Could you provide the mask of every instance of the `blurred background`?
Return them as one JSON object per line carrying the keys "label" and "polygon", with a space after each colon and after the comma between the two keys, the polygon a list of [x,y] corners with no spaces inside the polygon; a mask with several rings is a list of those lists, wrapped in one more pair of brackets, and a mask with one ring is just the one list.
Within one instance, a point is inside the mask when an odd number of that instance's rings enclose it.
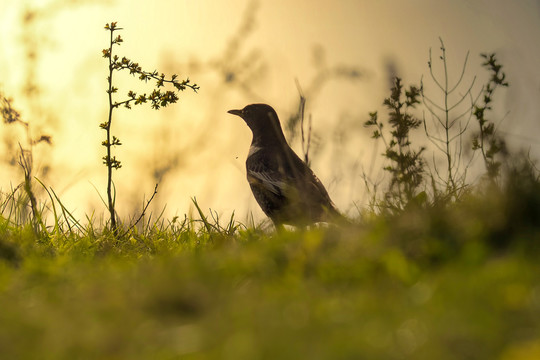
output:
{"label": "blurred background", "polygon": [[[105,197],[106,169],[101,161],[106,149],[100,145],[106,133],[98,125],[107,120],[107,60],[102,57],[102,49],[109,47],[109,33],[103,29],[106,23],[117,21],[124,41],[114,52],[139,63],[143,69],[188,77],[201,87],[197,95],[189,90],[179,94],[180,102],[157,112],[147,107],[115,110],[112,133],[124,143],[114,151],[124,166],[114,174],[119,215],[124,219],[140,210],[158,182],[159,191],[151,206],[154,215],[163,211],[166,218],[191,212],[193,196],[203,209],[211,208],[227,218],[233,211],[242,222],[252,215],[256,222],[265,218],[252,196],[245,177],[244,163],[252,135],[242,120],[226,112],[259,101],[274,106],[293,148],[301,154],[300,124],[294,121],[299,105],[299,86],[306,98],[306,119],[312,119],[310,155],[312,168],[325,185],[338,208],[353,216],[368,202],[363,178],[383,182],[381,151],[364,125],[370,111],[385,113],[381,103],[388,95],[393,75],[402,77],[405,84],[423,84],[426,93],[437,99],[436,86],[430,77],[428,62],[431,48],[435,73],[441,75],[439,37],[444,40],[451,84],[460,78],[466,55],[470,51],[463,79],[462,95],[472,83],[475,95],[489,76],[482,68],[480,53],[497,53],[511,87],[497,93],[492,117],[511,148],[528,150],[535,159],[540,153],[539,121],[540,117],[540,0],[455,0],[375,1],[355,0],[265,1],[157,0],[152,2],[63,0],[3,0],[0,4],[0,89],[29,125],[29,134],[21,124],[0,124],[0,189],[6,193],[23,181],[23,173],[17,163],[19,143],[25,148],[42,135],[52,136],[50,145],[45,140],[32,146],[35,176],[54,189],[66,207],[82,220],[87,216],[101,217],[107,211],[99,197]],[[126,72],[115,77],[120,102],[129,91],[150,92],[153,85],[141,83]],[[428,146],[426,156],[436,162],[439,155],[425,139],[419,145]]]}

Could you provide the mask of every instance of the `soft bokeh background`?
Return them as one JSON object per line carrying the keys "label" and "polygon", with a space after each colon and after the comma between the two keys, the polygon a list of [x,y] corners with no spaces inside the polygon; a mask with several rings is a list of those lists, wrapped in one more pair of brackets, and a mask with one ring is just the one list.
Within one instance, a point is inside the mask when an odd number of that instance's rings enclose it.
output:
{"label": "soft bokeh background", "polygon": [[[307,97],[306,113],[313,119],[312,165],[340,209],[354,215],[367,201],[361,175],[380,176],[380,163],[373,163],[374,143],[363,125],[369,111],[382,110],[381,103],[388,92],[390,75],[399,74],[406,84],[424,82],[428,93],[433,87],[427,65],[430,47],[437,60],[441,37],[446,44],[451,79],[457,80],[468,50],[470,54],[464,84],[468,84],[478,74],[475,87],[478,92],[486,74],[481,68],[481,52],[497,52],[511,86],[496,95],[496,106],[493,118],[513,148],[524,147],[537,159],[540,152],[538,120],[540,116],[540,1],[473,0],[437,1],[429,0],[401,1],[321,0],[299,1],[204,0],[110,1],[62,0],[36,1],[3,0],[0,4],[0,89],[31,124],[32,136],[51,134],[53,145],[39,144],[34,147],[35,175],[54,189],[66,206],[80,218],[92,214],[99,216],[106,211],[96,190],[105,197],[106,169],[102,164],[104,131],[97,126],[107,118],[106,64],[100,51],[108,46],[108,33],[102,28],[107,22],[118,21],[124,42],[115,52],[140,63],[143,68],[188,77],[201,86],[199,93],[182,92],[179,103],[160,111],[140,107],[116,110],[112,132],[124,142],[115,152],[124,165],[115,175],[119,215],[126,217],[135,213],[159,182],[159,192],[152,205],[155,214],[165,207],[165,217],[190,212],[191,198],[196,196],[200,205],[227,216],[234,210],[242,221],[252,212],[256,220],[263,218],[245,180],[244,162],[251,139],[250,131],[241,120],[225,112],[256,101],[272,104],[284,122],[297,111],[298,97],[297,80]],[[1,124],[0,129],[2,157],[0,187],[4,193],[22,181],[22,172],[12,161],[18,142],[25,143],[25,133],[19,126]],[[151,88],[124,74],[118,76],[119,98],[130,89],[150,92]],[[299,139],[286,131],[295,150],[302,151]]]}

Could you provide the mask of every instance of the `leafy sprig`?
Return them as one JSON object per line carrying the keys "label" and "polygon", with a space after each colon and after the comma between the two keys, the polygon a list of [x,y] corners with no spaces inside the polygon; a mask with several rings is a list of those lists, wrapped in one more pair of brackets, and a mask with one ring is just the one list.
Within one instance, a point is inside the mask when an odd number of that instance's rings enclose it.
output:
{"label": "leafy sprig", "polygon": [[[111,229],[115,235],[118,235],[115,207],[115,200],[113,193],[112,169],[117,170],[122,167],[121,161],[112,155],[112,147],[123,145],[119,139],[111,133],[111,127],[114,110],[122,106],[130,110],[134,105],[150,104],[151,108],[158,110],[171,104],[176,103],[179,99],[178,92],[183,91],[189,88],[195,92],[199,91],[199,85],[190,82],[189,78],[179,81],[178,75],[174,74],[168,78],[164,73],[160,73],[156,70],[152,71],[145,71],[138,63],[127,58],[116,55],[113,50],[115,46],[120,46],[124,41],[120,35],[115,35],[116,31],[123,30],[114,22],[105,24],[105,30],[110,32],[109,47],[102,50],[102,56],[109,61],[107,81],[108,87],[106,91],[109,101],[109,112],[107,121],[100,123],[99,127],[106,131],[106,139],[101,142],[106,149],[106,154],[103,158],[103,162],[108,169],[107,186],[108,208],[110,215]],[[120,90],[113,83],[114,72],[126,70],[133,76],[146,83],[150,80],[155,80],[155,88],[149,93],[138,94],[132,90],[128,90],[126,98],[119,101],[114,99],[114,95]],[[171,85],[175,90],[164,90],[165,85]]]}
{"label": "leafy sprig", "polygon": [[499,87],[508,87],[509,83],[506,80],[506,75],[502,70],[502,65],[498,63],[496,56],[493,52],[492,54],[480,54],[485,61],[481,64],[490,72],[491,76],[489,80],[483,88],[482,93],[482,101],[474,106],[473,114],[476,119],[479,126],[478,132],[473,135],[472,146],[472,150],[480,150],[484,161],[488,178],[494,182],[500,174],[501,162],[497,159],[497,155],[504,154],[506,150],[506,144],[503,138],[497,135],[495,124],[487,118],[487,114],[492,108],[492,103],[495,90]]}
{"label": "leafy sprig", "polygon": [[404,89],[400,78],[396,77],[389,97],[384,100],[383,104],[388,110],[388,123],[391,128],[389,132],[390,138],[388,142],[383,133],[384,124],[379,120],[377,111],[369,113],[369,118],[363,125],[367,127],[374,127],[372,138],[382,140],[385,146],[385,151],[382,155],[391,162],[383,168],[391,174],[390,186],[386,195],[386,201],[383,205],[391,210],[401,209],[419,195],[418,188],[422,183],[425,170],[425,163],[421,153],[425,150],[424,146],[417,150],[411,149],[410,131],[418,128],[423,122],[410,113],[420,102],[421,88],[414,86]]}

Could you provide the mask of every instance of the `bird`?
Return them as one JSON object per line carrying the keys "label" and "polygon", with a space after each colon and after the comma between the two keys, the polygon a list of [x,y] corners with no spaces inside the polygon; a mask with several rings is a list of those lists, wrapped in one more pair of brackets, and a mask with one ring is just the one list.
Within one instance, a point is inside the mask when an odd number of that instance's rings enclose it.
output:
{"label": "bird", "polygon": [[257,103],[248,105],[238,110],[229,110],[228,113],[242,118],[251,130],[253,135],[246,162],[246,172],[248,183],[257,202],[263,211],[271,220],[277,229],[282,229],[284,224],[299,227],[305,227],[319,222],[336,223],[344,223],[348,221],[336,208],[323,184],[305,162],[298,157],[288,144],[282,130],[277,113],[271,106],[266,104]]}

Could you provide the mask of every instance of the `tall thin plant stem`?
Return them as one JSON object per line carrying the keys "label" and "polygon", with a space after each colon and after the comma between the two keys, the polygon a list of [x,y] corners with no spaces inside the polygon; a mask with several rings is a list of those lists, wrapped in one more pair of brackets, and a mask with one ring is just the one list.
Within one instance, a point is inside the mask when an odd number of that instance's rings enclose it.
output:
{"label": "tall thin plant stem", "polygon": [[[110,162],[111,156],[111,143],[110,132],[114,107],[113,100],[113,73],[114,69],[113,64],[113,58],[112,54],[114,41],[113,37],[115,29],[111,29],[110,33],[109,62],[108,89],[108,97],[109,105],[108,120],[105,127],[106,133],[106,145],[107,158]],[[115,200],[112,194],[113,189],[112,180],[112,174],[113,166],[107,166],[107,190],[108,208],[110,216],[111,229],[116,236],[118,234],[115,210]]]}

